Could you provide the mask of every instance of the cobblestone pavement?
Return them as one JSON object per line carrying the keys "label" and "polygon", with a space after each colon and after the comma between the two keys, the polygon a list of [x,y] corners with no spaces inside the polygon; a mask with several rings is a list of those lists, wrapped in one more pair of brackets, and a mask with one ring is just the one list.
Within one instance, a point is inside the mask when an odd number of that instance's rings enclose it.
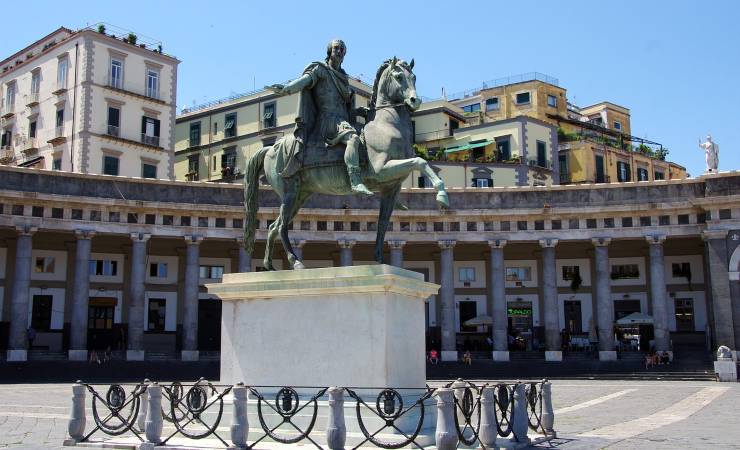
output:
{"label": "cobblestone pavement", "polygon": [[[736,406],[740,401],[740,383],[644,381],[574,381],[553,381],[553,400],[558,438],[549,445],[559,449],[595,449],[599,448],[620,449],[730,448],[738,448],[740,411]],[[0,447],[39,449],[61,448],[67,432],[67,421],[71,399],[71,385],[53,384],[37,385],[0,385]],[[225,416],[221,426],[228,425],[232,418]],[[88,419],[88,430],[92,420]]]}

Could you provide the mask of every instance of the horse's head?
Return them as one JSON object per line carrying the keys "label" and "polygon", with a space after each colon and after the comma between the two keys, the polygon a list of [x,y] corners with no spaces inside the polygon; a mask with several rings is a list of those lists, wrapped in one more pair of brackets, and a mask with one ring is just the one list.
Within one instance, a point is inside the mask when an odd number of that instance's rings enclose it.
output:
{"label": "horse's head", "polygon": [[417,96],[415,84],[416,78],[413,72],[414,63],[413,59],[408,63],[395,57],[385,62],[379,68],[374,87],[373,101],[376,107],[398,104],[405,104],[410,110],[414,111],[418,109],[421,104],[421,100]]}

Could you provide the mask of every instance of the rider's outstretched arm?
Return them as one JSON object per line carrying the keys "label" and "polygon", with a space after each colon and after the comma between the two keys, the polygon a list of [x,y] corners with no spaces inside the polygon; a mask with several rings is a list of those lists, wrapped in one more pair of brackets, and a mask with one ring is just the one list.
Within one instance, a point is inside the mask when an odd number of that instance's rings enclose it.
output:
{"label": "rider's outstretched arm", "polygon": [[311,75],[307,73],[285,85],[282,90],[282,94],[292,94],[300,91],[307,87],[311,84],[312,80]]}

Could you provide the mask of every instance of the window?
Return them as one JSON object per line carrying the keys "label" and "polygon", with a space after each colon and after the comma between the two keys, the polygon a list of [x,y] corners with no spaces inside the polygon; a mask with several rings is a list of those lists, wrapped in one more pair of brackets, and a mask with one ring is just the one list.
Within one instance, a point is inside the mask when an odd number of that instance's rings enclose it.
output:
{"label": "window", "polygon": [[654,179],[657,180],[664,180],[665,178],[664,172],[662,172],[656,171],[654,174]]}
{"label": "window", "polygon": [[495,138],[496,146],[499,161],[506,161],[511,159],[510,141],[509,137],[501,137],[499,138]]}
{"label": "window", "polygon": [[36,136],[37,126],[37,122],[34,118],[34,120],[29,120],[29,138],[35,138]]}
{"label": "window", "polygon": [[577,266],[562,266],[562,279],[565,280],[571,281],[577,278],[580,278],[580,267],[576,265]]}
{"label": "window", "polygon": [[622,265],[613,265],[611,268],[611,279],[636,279],[640,276],[639,272],[639,268],[637,264],[624,264]]}
{"label": "window", "polygon": [[506,281],[515,281],[513,282],[530,281],[531,279],[531,267],[506,267]]}
{"label": "window", "polygon": [[201,122],[190,123],[190,133],[189,144],[191,147],[200,146],[201,142]]}
{"label": "window", "polygon": [[122,89],[123,87],[122,78],[123,80],[123,62],[119,60],[111,59],[110,78],[110,86],[117,89]]}
{"label": "window", "polygon": [[614,129],[620,131],[622,130],[622,126],[621,122],[617,121],[614,121]]}
{"label": "window", "polygon": [[686,262],[681,263],[672,263],[672,276],[677,278],[680,277],[684,277],[691,278],[691,272],[690,263]]}
{"label": "window", "polygon": [[200,266],[200,279],[221,279],[223,275],[224,271],[224,266]]}
{"label": "window", "polygon": [[197,180],[197,175],[199,171],[199,155],[195,154],[196,155],[189,155],[188,158],[188,173],[190,174],[194,174],[196,177],[195,179]]}
{"label": "window", "polygon": [[14,110],[15,96],[15,92],[16,86],[14,82],[6,85],[5,109],[6,112],[11,112]]}
{"label": "window", "polygon": [[52,170],[62,170],[62,158],[60,157],[56,157],[58,158],[54,158],[52,162]]}
{"label": "window", "polygon": [[547,95],[547,103],[549,107],[557,107],[557,97],[553,95]]}
{"label": "window", "polygon": [[605,174],[604,159],[604,155],[595,155],[595,183],[604,183],[606,178]]}
{"label": "window", "polygon": [[228,138],[236,136],[236,120],[237,116],[235,112],[231,114],[227,114],[225,119],[224,126],[224,138]]}
{"label": "window", "polygon": [[151,178],[153,179],[157,178],[157,166],[153,164],[143,163],[142,164],[142,178]]}
{"label": "window", "polygon": [[273,101],[273,103],[269,103],[264,105],[263,116],[263,128],[272,128],[276,126],[276,105]]}
{"label": "window", "polygon": [[153,278],[167,278],[167,263],[161,262],[150,263],[149,276]]}
{"label": "window", "polygon": [[33,301],[31,327],[37,331],[49,331],[51,327],[52,308],[53,298],[51,295],[33,295],[32,303]]}
{"label": "window", "polygon": [[472,181],[472,186],[478,188],[494,187],[493,186],[493,180],[490,178],[473,178]]}
{"label": "window", "polygon": [[530,102],[530,93],[528,92],[523,92],[521,93],[517,93],[515,99],[516,97],[516,104],[518,105],[525,104],[529,104]]}
{"label": "window", "polygon": [[142,142],[145,144],[159,147],[160,125],[160,120],[145,116],[142,116],[142,130],[141,128]]}
{"label": "window", "polygon": [[119,175],[119,159],[113,156],[105,155],[103,161],[103,173],[107,175]]}
{"label": "window", "polygon": [[64,125],[64,109],[62,108],[63,109],[59,109],[56,111],[55,122],[55,127],[58,129],[63,127]]}
{"label": "window", "polygon": [[[228,149],[230,150],[225,150],[221,157],[221,165],[222,171],[228,168],[231,172],[236,166],[236,152],[234,148]],[[229,175],[232,173],[228,174]]]}
{"label": "window", "polygon": [[40,72],[41,71],[37,70],[32,73],[31,84],[31,92],[32,96],[35,96],[34,100],[38,101],[38,96],[40,88]]}
{"label": "window", "polygon": [[112,260],[89,260],[89,272],[91,276],[116,276],[118,267],[118,261]]}
{"label": "window", "polygon": [[617,174],[619,182],[627,182],[631,181],[631,177],[630,164],[619,161],[617,163]]}
{"label": "window", "polygon": [[559,166],[559,177],[561,183],[569,182],[569,170],[567,159],[567,154],[559,154],[558,158]]}
{"label": "window", "polygon": [[146,92],[146,96],[151,98],[158,99],[159,97],[159,73],[156,71],[151,69],[147,69]]}
{"label": "window", "polygon": [[648,181],[648,170],[645,168],[637,168],[637,181]]}
{"label": "window", "polygon": [[1,141],[1,145],[3,149],[12,145],[12,134],[10,130],[4,130],[2,133]]}
{"label": "window", "polygon": [[68,58],[63,58],[58,61],[57,84],[57,90],[66,89],[67,83],[68,62]]}
{"label": "window", "polygon": [[492,97],[494,98],[490,98],[486,99],[486,111],[494,111],[499,110],[499,101],[498,97]]}
{"label": "window", "polygon": [[147,331],[165,331],[166,306],[166,299],[156,298],[150,298],[148,305],[148,324]]}
{"label": "window", "polygon": [[475,276],[475,267],[460,267],[458,270],[458,278],[460,282],[468,284],[475,281],[476,277]]}
{"label": "window", "polygon": [[120,129],[120,109],[117,107],[109,106],[108,109],[107,132],[108,135],[118,137]]}
{"label": "window", "polygon": [[473,103],[475,104],[467,105],[462,107],[464,113],[468,113],[479,112],[481,108],[480,103]]}
{"label": "window", "polygon": [[449,122],[449,136],[453,136],[455,130],[459,129],[459,122],[455,120],[450,119]]}
{"label": "window", "polygon": [[51,256],[47,256],[45,257],[37,257],[35,261],[35,265],[34,272],[37,273],[55,273],[55,258]]}
{"label": "window", "polygon": [[537,161],[537,165],[540,167],[547,167],[547,158],[546,143],[541,141],[536,141]]}

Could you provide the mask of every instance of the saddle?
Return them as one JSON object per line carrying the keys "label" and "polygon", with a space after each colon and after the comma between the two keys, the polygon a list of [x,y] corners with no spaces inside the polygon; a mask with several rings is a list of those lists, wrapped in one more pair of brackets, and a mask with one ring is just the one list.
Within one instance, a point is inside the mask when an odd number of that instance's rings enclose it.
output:
{"label": "saddle", "polygon": [[[329,147],[324,141],[311,141],[306,145],[302,145],[293,135],[286,135],[275,143],[275,149],[283,154],[283,161],[286,161],[285,169],[281,173],[282,178],[288,178],[294,175],[301,170],[305,169],[328,166],[345,165],[344,159],[345,145],[340,143]],[[360,151],[360,167],[363,168],[367,167],[368,159],[363,139],[361,139]]]}

